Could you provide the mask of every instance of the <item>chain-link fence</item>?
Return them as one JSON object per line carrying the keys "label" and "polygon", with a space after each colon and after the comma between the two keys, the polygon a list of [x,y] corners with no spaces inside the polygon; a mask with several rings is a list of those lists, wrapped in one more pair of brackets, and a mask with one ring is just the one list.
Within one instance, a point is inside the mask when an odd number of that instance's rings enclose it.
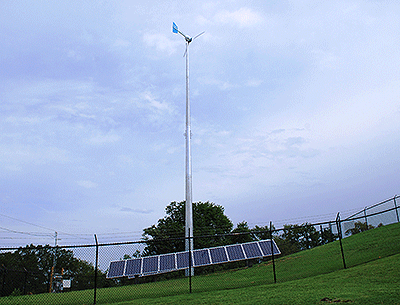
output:
{"label": "chain-link fence", "polygon": [[[400,252],[397,244],[392,242],[391,226],[385,227],[387,240],[380,235],[379,240],[375,240],[373,235],[367,236],[365,242],[354,243],[345,237],[376,227],[399,222],[399,213],[397,205],[399,197],[395,197],[367,208],[342,220],[339,213],[336,219],[328,222],[287,225],[276,230],[271,222],[267,227],[217,236],[194,236],[194,245],[204,245],[211,239],[218,240],[226,244],[234,244],[273,238],[281,253],[278,258],[273,256],[253,258],[195,268],[195,276],[186,277],[184,269],[167,273],[133,277],[107,278],[107,272],[111,261],[125,260],[139,257],[150,243],[170,243],[170,240],[139,241],[107,244],[99,244],[95,235],[95,243],[88,245],[55,247],[47,246],[29,246],[17,248],[0,248],[0,304],[97,304],[118,302],[151,297],[155,298],[164,296],[182,294],[193,291],[197,292],[237,288],[287,281],[330,272],[377,259],[376,255],[386,256]],[[322,245],[326,248],[322,251],[301,251]],[[175,245],[181,243],[184,249],[185,238],[174,238]],[[302,264],[301,270],[293,271],[293,264]],[[367,251],[375,247],[379,247],[379,251]]]}

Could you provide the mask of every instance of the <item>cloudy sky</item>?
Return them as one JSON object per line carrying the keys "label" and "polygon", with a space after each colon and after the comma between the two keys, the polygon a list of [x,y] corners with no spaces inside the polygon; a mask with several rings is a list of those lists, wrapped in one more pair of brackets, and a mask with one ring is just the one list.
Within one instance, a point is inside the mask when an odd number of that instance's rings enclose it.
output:
{"label": "cloudy sky", "polygon": [[157,222],[170,202],[184,200],[185,163],[185,40],[170,30],[175,21],[181,31],[192,37],[205,30],[190,46],[190,78],[192,122],[193,201],[209,201],[224,206],[226,215],[235,223],[245,220],[251,226],[268,224],[271,219],[278,227],[286,223],[334,219],[337,212],[349,214],[399,193],[400,163],[400,64],[400,4],[396,1],[190,1],[24,1],[0,2],[0,244],[6,246],[34,243],[53,243],[54,230],[59,232],[60,244],[93,242],[93,234],[97,234],[100,242],[139,239],[143,229]]}

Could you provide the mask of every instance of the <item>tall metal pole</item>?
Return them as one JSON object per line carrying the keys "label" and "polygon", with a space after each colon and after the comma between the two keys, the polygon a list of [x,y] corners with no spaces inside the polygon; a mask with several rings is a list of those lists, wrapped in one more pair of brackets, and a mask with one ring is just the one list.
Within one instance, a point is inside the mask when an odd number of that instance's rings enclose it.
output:
{"label": "tall metal pole", "polygon": [[[185,53],[186,59],[186,128],[185,132],[186,144],[186,156],[185,169],[186,173],[185,186],[185,250],[190,252],[190,249],[194,249],[193,242],[193,214],[192,191],[192,173],[191,150],[191,146],[190,142],[191,138],[190,110],[189,87],[189,44],[195,39],[204,33],[203,32],[192,38],[184,34],[179,30],[177,25],[173,21],[172,32],[181,35],[185,38],[186,44],[186,49]],[[194,270],[192,266],[190,269],[190,275],[194,275]],[[186,276],[189,276],[189,269],[186,274]]]}
{"label": "tall metal pole", "polygon": [[[189,87],[189,40],[186,43],[186,128],[185,132],[186,144],[186,157],[185,170],[186,174],[185,201],[185,238],[186,236],[185,245],[185,250],[188,251],[193,248],[193,233],[192,192],[192,175],[191,152],[191,127],[190,110]],[[194,275],[194,269],[190,267],[190,275]]]}

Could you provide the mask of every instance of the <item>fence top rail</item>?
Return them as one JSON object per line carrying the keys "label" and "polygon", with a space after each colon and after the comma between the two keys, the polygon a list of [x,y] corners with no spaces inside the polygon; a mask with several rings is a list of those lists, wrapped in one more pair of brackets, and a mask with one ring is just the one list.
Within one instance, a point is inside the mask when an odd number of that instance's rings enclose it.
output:
{"label": "fence top rail", "polygon": [[385,200],[372,205],[364,208],[364,209],[353,214],[347,217],[343,220],[348,220],[353,218],[355,216],[359,214],[365,212],[363,211],[368,210],[374,208],[378,206],[386,203],[400,198],[400,195],[396,195],[393,197]]}

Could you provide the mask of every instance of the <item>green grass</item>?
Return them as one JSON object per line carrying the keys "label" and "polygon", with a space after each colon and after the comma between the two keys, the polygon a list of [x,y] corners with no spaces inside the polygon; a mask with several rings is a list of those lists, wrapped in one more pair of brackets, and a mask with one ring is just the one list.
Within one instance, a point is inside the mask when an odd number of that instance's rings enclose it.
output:
{"label": "green grass", "polygon": [[400,279],[400,269],[399,264],[400,254],[392,256],[344,270],[331,273],[283,283],[262,285],[245,288],[196,293],[152,299],[143,299],[127,302],[118,303],[118,305],[145,304],[330,304],[320,300],[325,299],[340,301],[343,303],[372,305],[381,304],[400,304],[400,293],[399,289]]}
{"label": "green grass", "polygon": [[[113,288],[98,289],[97,298],[98,304],[174,304],[182,302],[186,304],[221,304],[225,303],[256,304],[329,304],[319,300],[326,298],[333,300],[351,301],[351,304],[400,304],[400,292],[399,288],[400,280],[400,224],[393,224],[355,235],[344,239],[343,244],[348,269],[344,270],[339,244],[335,242],[316,248],[280,258],[276,260],[277,285],[273,283],[272,266],[270,262],[260,264],[252,267],[200,276],[192,277],[193,293],[189,294],[188,279],[186,278]],[[93,290],[55,294],[50,294],[5,298],[0,298],[0,304],[93,304]]]}

